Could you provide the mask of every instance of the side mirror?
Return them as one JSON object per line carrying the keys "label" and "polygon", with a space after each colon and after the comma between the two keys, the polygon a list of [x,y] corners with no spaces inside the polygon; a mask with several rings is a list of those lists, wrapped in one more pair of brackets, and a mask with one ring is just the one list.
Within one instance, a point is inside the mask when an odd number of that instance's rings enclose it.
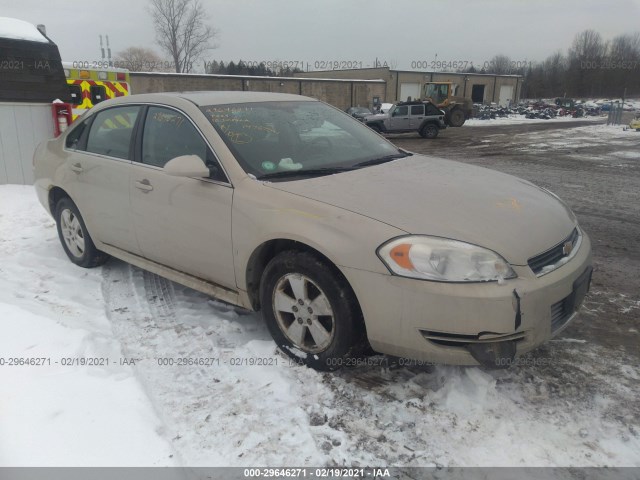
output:
{"label": "side mirror", "polygon": [[166,163],[163,170],[167,174],[172,176],[187,177],[207,177],[211,174],[208,168],[200,157],[196,155],[185,155],[183,156],[175,157]]}

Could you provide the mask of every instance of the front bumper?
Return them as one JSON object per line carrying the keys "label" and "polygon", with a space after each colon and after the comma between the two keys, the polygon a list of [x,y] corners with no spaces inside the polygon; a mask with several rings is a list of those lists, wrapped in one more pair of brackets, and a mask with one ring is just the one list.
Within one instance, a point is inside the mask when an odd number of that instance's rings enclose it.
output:
{"label": "front bumper", "polygon": [[373,349],[385,354],[427,362],[462,365],[479,365],[464,345],[475,342],[514,341],[516,346],[516,354],[522,354],[540,345],[565,328],[575,315],[574,306],[569,302],[574,292],[574,283],[584,277],[591,264],[591,245],[589,237],[584,233],[579,250],[571,260],[559,268],[541,277],[536,277],[528,266],[512,266],[518,277],[500,285],[496,282],[464,284],[430,282],[348,268],[342,269],[354,290],[364,314],[368,337]]}

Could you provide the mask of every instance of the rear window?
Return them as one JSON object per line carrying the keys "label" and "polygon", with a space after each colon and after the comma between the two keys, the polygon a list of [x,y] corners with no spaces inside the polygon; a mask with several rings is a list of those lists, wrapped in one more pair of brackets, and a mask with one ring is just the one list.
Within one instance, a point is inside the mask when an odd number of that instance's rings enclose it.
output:
{"label": "rear window", "polygon": [[82,91],[80,86],[78,85],[69,85],[69,91],[71,99],[71,103],[74,105],[80,105],[82,102]]}
{"label": "rear window", "polygon": [[95,105],[107,99],[105,87],[103,86],[95,85],[97,86],[91,86],[90,89],[90,94],[92,103]]}
{"label": "rear window", "polygon": [[131,136],[140,107],[136,106],[123,106],[108,109],[97,113],[88,135],[86,150],[88,152],[124,159],[130,159]]}

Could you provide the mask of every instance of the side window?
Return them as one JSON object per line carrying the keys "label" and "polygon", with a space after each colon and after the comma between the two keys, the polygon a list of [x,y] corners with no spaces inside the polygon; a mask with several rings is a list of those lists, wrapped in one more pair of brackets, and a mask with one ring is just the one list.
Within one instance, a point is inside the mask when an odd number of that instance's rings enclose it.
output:
{"label": "side window", "polygon": [[92,86],[90,87],[90,91],[91,101],[93,105],[95,105],[107,99],[106,95],[106,91],[104,86]]}
{"label": "side window", "polygon": [[100,154],[125,159],[130,159],[130,149],[132,132],[140,107],[136,106],[123,106],[108,109],[97,113],[89,131],[86,150],[88,152]]}
{"label": "side window", "polygon": [[411,106],[411,115],[414,116],[424,116],[424,105],[415,105]]}
{"label": "side window", "polygon": [[397,106],[393,113],[393,116],[404,116],[408,115],[408,106],[404,105],[406,106]]}
{"label": "side window", "polygon": [[142,163],[159,167],[163,167],[171,159],[185,155],[197,155],[210,169],[211,173],[210,178],[222,181],[227,181],[225,176],[217,161],[199,132],[184,114],[171,109],[153,106],[148,108],[142,139]]}
{"label": "side window", "polygon": [[81,87],[78,85],[73,84],[75,85],[70,85],[68,86],[70,94],[71,99],[71,103],[74,105],[78,105],[82,103],[82,94]]}

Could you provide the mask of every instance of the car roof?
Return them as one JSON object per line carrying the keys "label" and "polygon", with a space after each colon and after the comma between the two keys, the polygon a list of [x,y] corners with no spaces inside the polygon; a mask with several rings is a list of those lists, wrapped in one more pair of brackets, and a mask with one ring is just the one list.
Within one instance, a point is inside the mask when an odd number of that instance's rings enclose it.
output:
{"label": "car roof", "polygon": [[282,101],[318,101],[315,99],[299,95],[291,94],[264,92],[230,91],[194,91],[190,92],[169,92],[142,94],[135,94],[128,97],[129,101],[156,102],[165,101],[171,98],[182,98],[190,101],[199,106],[257,102]]}

